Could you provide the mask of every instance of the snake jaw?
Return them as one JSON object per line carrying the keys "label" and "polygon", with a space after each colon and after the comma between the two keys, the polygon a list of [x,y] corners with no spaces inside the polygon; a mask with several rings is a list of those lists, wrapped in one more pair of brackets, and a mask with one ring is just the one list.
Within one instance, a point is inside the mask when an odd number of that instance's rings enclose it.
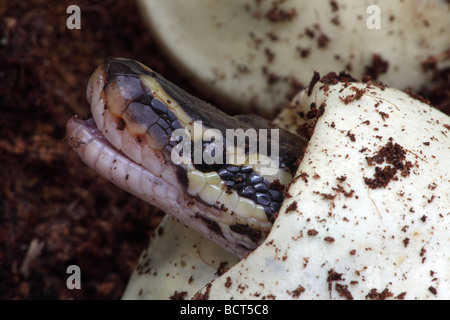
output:
{"label": "snake jaw", "polygon": [[[213,221],[206,218],[208,212],[212,212],[211,208],[199,202],[195,199],[186,196],[186,194],[163,179],[158,175],[132,161],[108,141],[98,128],[93,118],[82,120],[75,116],[67,123],[67,136],[70,144],[85,164],[94,170],[100,175],[130,193],[170,214],[186,225],[215,242],[221,247],[241,259],[251,251],[242,245],[236,245],[236,240],[229,235],[223,234]],[[199,219],[204,223],[198,223]]]}

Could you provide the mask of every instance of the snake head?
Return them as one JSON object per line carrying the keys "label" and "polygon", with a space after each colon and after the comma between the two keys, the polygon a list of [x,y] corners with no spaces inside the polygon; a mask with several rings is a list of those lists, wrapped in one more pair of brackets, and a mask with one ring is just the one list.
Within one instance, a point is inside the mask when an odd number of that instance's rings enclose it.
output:
{"label": "snake head", "polygon": [[306,143],[305,139],[275,126],[263,118],[252,116],[230,116],[211,105],[189,94],[149,68],[134,60],[116,58],[108,60],[94,72],[88,84],[87,97],[91,107],[92,118],[85,120],[74,118],[68,123],[68,136],[74,141],[79,141],[74,149],[86,163],[103,176],[131,193],[171,214],[183,222],[216,242],[222,247],[241,258],[261,244],[268,235],[281,205]]}

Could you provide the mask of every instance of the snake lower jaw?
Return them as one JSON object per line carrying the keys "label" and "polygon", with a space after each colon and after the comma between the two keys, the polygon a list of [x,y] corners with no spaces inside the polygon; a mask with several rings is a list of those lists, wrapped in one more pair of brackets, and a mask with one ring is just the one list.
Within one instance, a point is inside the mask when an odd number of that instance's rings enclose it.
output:
{"label": "snake lower jaw", "polygon": [[113,147],[98,129],[93,119],[82,120],[74,116],[67,124],[67,135],[69,143],[85,164],[94,170],[100,175],[121,188],[169,214],[213,241],[225,250],[230,252],[240,259],[244,257],[255,247],[245,247],[253,244],[243,238],[242,243],[238,244],[235,238],[223,232],[216,222],[209,218],[210,214],[215,211],[218,216],[219,211],[201,203],[194,198],[187,197],[183,191],[173,186],[158,175],[153,173],[131,160],[120,151]]}

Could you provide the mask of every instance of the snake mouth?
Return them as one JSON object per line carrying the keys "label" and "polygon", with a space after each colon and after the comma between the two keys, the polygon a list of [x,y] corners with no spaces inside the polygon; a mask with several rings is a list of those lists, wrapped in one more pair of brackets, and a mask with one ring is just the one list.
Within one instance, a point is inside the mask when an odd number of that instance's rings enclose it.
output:
{"label": "snake mouth", "polygon": [[[111,182],[179,219],[183,223],[216,242],[220,246],[238,257],[242,258],[261,244],[267,236],[284,199],[284,192],[292,179],[291,173],[296,171],[296,164],[307,142],[285,131],[274,128],[261,118],[243,117],[232,117],[185,92],[147,67],[133,60],[117,58],[108,60],[94,72],[89,81],[87,91],[87,99],[91,106],[92,118],[84,120],[77,117],[72,118],[67,125],[67,134],[71,145],[85,163]],[[266,175],[261,164],[261,157],[254,163],[247,161],[253,155],[247,139],[241,148],[234,148],[228,139],[222,139],[231,129],[233,142],[237,131],[247,133],[255,127],[266,133],[272,129],[277,133],[269,136],[271,151],[264,159],[276,157],[276,169]],[[213,150],[214,162],[204,160],[196,161],[196,146],[200,147],[201,155],[207,150]],[[245,163],[229,163],[229,154],[244,155]],[[196,123],[201,123],[200,135],[195,134]],[[213,130],[214,137],[204,138],[208,130]],[[181,156],[182,161],[174,161],[174,154]],[[256,132],[256,138],[262,140],[262,132]],[[281,139],[275,144],[271,144],[279,135]],[[176,132],[184,133],[173,138]],[[224,151],[217,158],[219,151]]]}

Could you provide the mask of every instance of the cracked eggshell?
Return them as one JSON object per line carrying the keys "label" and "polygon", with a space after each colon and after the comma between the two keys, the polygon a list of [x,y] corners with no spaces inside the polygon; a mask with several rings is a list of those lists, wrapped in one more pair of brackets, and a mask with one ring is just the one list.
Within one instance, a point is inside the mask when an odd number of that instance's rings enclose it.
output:
{"label": "cracked eggshell", "polygon": [[[304,90],[295,99],[297,111],[307,114],[313,106],[326,108],[318,119],[304,157],[274,226],[266,241],[252,253],[200,292],[209,299],[363,299],[389,298],[406,299],[450,299],[450,117],[401,91],[365,83],[347,83],[327,84],[318,81],[309,94]],[[376,175],[376,168],[394,167],[387,162],[388,157],[400,169],[392,176]],[[395,147],[387,151],[390,141]],[[376,180],[380,185],[370,183]]]}
{"label": "cracked eggshell", "polygon": [[142,254],[135,268],[122,298],[126,300],[145,299],[153,300],[170,299],[186,299],[191,297],[207,283],[218,277],[222,269],[231,267],[238,262],[238,259],[223,250],[213,242],[203,237],[196,232],[170,217],[166,216],[160,225],[154,238],[150,241],[149,246]]}
{"label": "cracked eggshell", "polygon": [[174,0],[169,1],[151,0],[137,0],[144,18],[172,61],[206,91],[215,97],[222,97],[222,105],[242,113],[251,111],[264,115],[274,115],[276,108],[289,100],[289,93],[296,93],[301,85],[306,86],[314,71],[324,74],[332,71],[339,72],[345,69],[359,79],[365,73],[377,76],[379,81],[400,89],[412,88],[418,90],[431,84],[432,72],[424,69],[422,63],[432,57],[439,57],[450,48],[450,25],[448,21],[450,6],[446,1],[425,0],[403,1],[352,1],[332,0],[308,1],[294,0],[286,1],[198,0],[194,1]]}

